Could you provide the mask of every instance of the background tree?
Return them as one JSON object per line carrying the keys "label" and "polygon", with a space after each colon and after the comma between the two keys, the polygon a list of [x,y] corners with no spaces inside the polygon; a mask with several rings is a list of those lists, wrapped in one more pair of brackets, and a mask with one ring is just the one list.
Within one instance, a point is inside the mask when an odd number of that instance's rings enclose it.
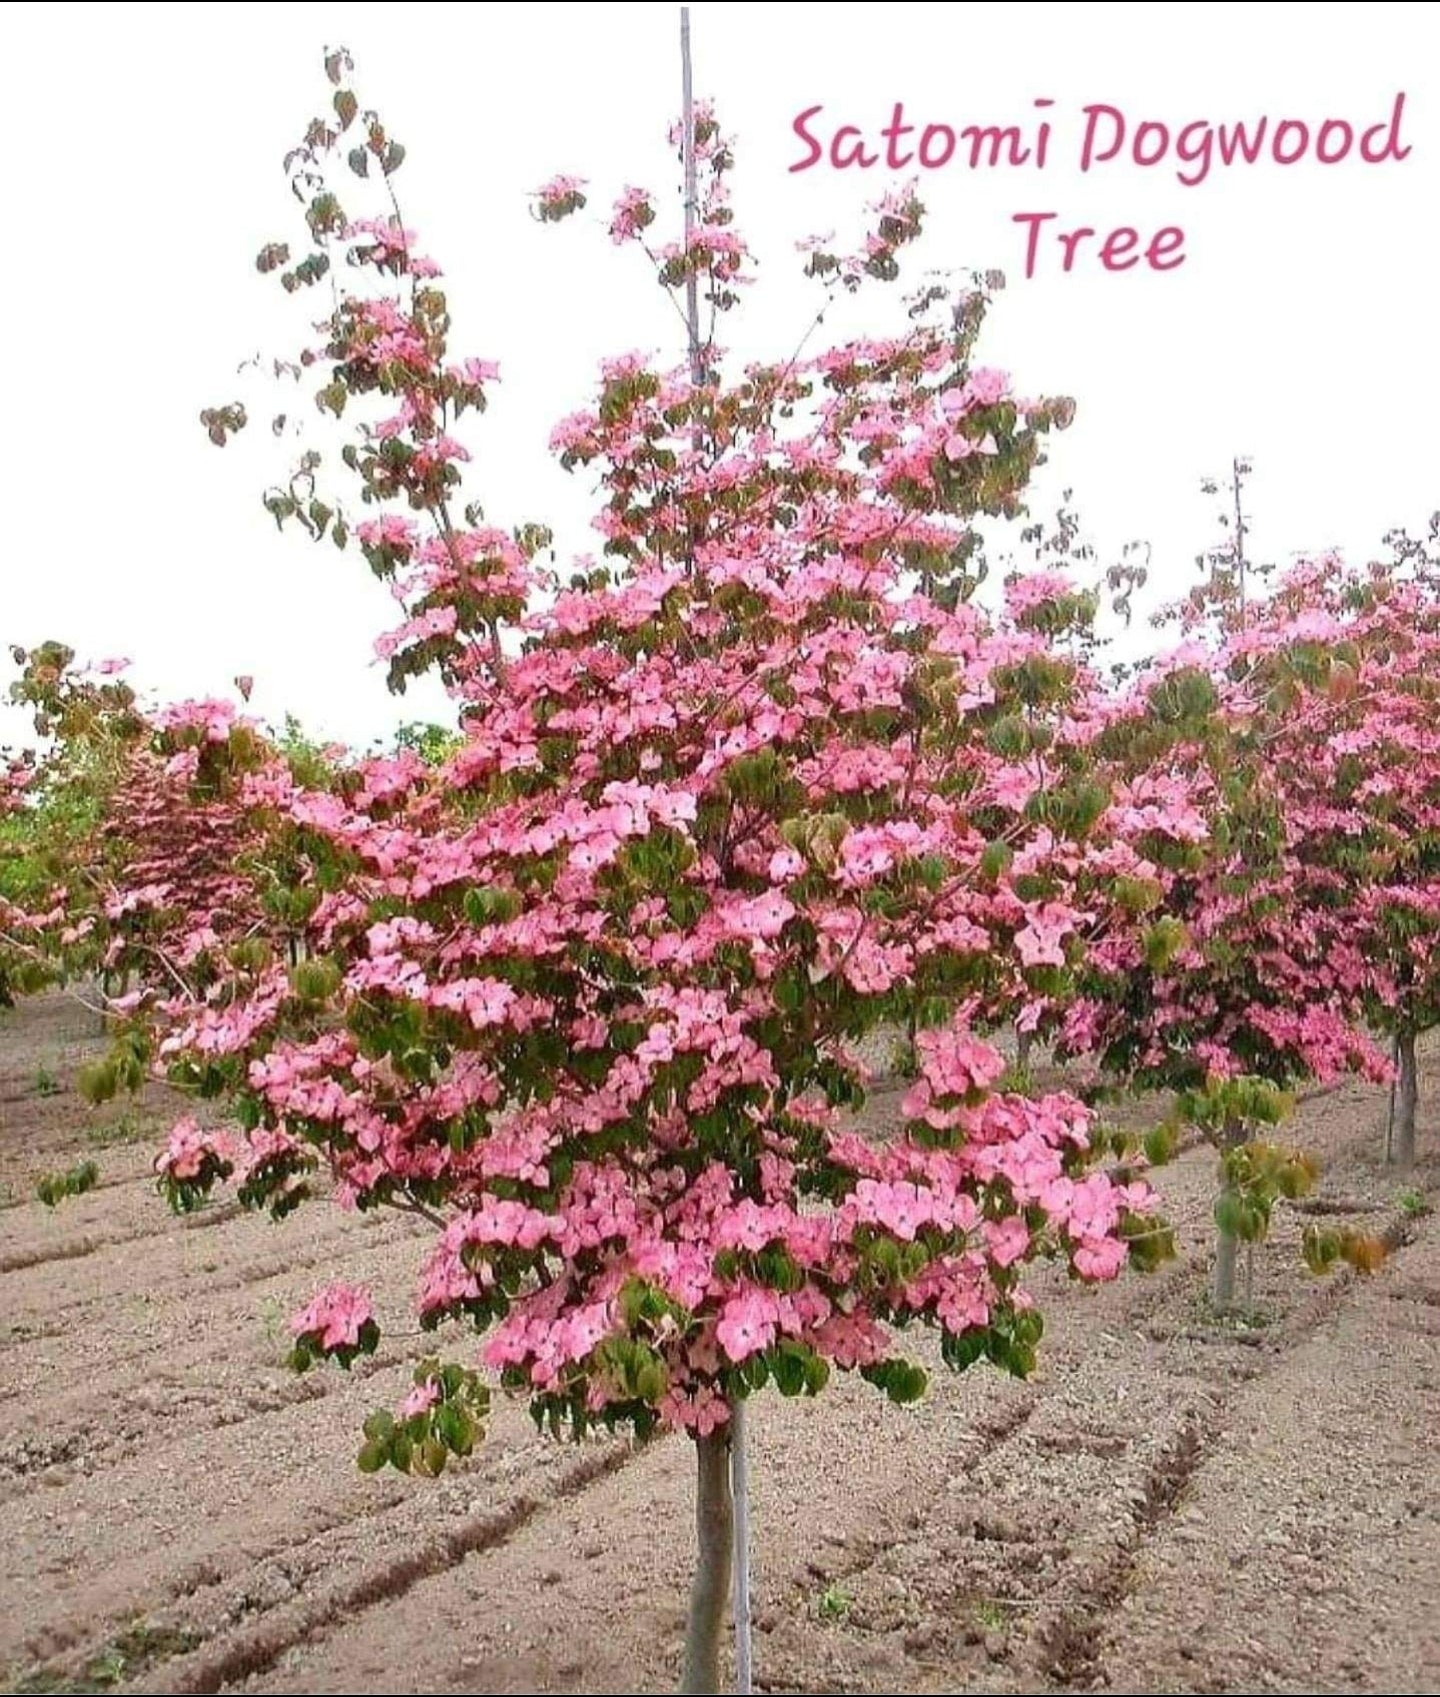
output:
{"label": "background tree", "polygon": [[1407,1171],[1415,1161],[1416,1038],[1440,1019],[1440,994],[1433,941],[1440,900],[1440,732],[1437,727],[1440,591],[1433,524],[1428,540],[1392,535],[1390,556],[1359,569],[1332,555],[1302,562],[1287,576],[1250,635],[1256,665],[1280,669],[1283,679],[1266,736],[1267,756],[1286,792],[1295,832],[1306,843],[1305,874],[1326,951],[1347,963],[1347,976],[1363,986],[1367,1022],[1393,1039],[1397,1088],[1386,1158]]}
{"label": "background tree", "polygon": [[112,794],[146,728],[133,691],[124,679],[125,661],[109,661],[81,667],[73,650],[54,640],[29,650],[16,646],[10,652],[19,673],[8,689],[11,702],[29,712],[39,745],[27,755],[8,762],[0,789],[0,997],[7,999],[59,982],[85,993],[101,965],[104,932],[100,922],[100,839]]}
{"label": "background tree", "polygon": [[[1220,1311],[1235,1306],[1237,1249],[1266,1235],[1275,1200],[1307,1190],[1316,1172],[1304,1153],[1255,1138],[1256,1130],[1279,1123],[1296,1082],[1357,1070],[1384,1077],[1384,1061],[1360,1027],[1368,979],[1362,948],[1334,925],[1333,835],[1306,804],[1294,763],[1278,757],[1279,739],[1291,734],[1297,682],[1311,662],[1303,647],[1269,642],[1263,635],[1281,600],[1241,601],[1240,573],[1219,571],[1181,605],[1189,641],[1142,665],[1097,746],[1136,804],[1134,845],[1164,868],[1155,924],[1147,930],[1120,932],[1091,958],[1093,981],[1068,1012],[1061,1053],[1090,1053],[1129,1086],[1177,1091],[1177,1115],[1216,1144],[1221,1157],[1214,1300]],[[1156,796],[1194,822],[1190,837],[1158,842],[1146,816]],[[1377,1252],[1368,1239],[1315,1237],[1316,1261],[1342,1254],[1368,1266]],[[1163,1155],[1175,1133],[1161,1129],[1151,1147]],[[1313,725],[1298,737],[1302,766],[1312,740]]]}

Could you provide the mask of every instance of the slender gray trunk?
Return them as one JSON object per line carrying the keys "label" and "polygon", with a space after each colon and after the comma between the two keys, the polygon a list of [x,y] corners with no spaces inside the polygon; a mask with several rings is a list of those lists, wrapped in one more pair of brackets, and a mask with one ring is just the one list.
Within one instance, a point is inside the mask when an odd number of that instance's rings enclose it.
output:
{"label": "slender gray trunk", "polygon": [[1029,1029],[1017,1032],[1016,1045],[1016,1053],[1017,1067],[1023,1071],[1028,1069],[1034,1045],[1034,1032]]}
{"label": "slender gray trunk", "polygon": [[731,1404],[730,1434],[734,1537],[734,1571],[735,1691],[738,1697],[752,1697],[752,1634],[751,1625],[748,1455],[746,1435],[747,1404],[745,1398],[735,1398]]}
{"label": "slender gray trunk", "polygon": [[[720,1693],[720,1648],[731,1597],[731,1579],[735,1542],[735,1505],[731,1477],[732,1447],[728,1427],[697,1439],[697,1560],[686,1636],[682,1693]],[[682,91],[682,145],[684,180],[684,229],[687,258],[698,215],[698,187],[689,6],[680,7]],[[688,359],[692,384],[698,389],[704,376],[696,273],[687,266],[685,305]],[[734,1618],[743,1690],[749,1691],[748,1566],[743,1558],[735,1573]],[[739,1421],[734,1456],[743,1514],[747,1500],[744,1464],[743,1416],[738,1402],[731,1416]],[[703,443],[703,432],[697,415],[692,432],[697,450]]]}
{"label": "slender gray trunk", "polygon": [[[682,105],[682,146],[684,181],[684,229],[687,260],[698,213],[698,179],[696,153],[689,6],[681,6]],[[692,383],[699,385],[703,375],[699,326],[698,277],[687,263],[685,311],[689,360]]]}
{"label": "slender gray trunk", "polygon": [[[1236,1305],[1236,1279],[1239,1242],[1235,1234],[1217,1227],[1217,1232],[1213,1292],[1213,1306],[1218,1313],[1230,1312]],[[1240,1122],[1232,1120],[1226,1124],[1222,1137],[1222,1150],[1233,1149],[1248,1140],[1248,1129]]]}
{"label": "slender gray trunk", "polygon": [[1217,1235],[1213,1299],[1214,1308],[1219,1312],[1226,1312],[1234,1308],[1235,1304],[1237,1263],[1238,1259],[1238,1240],[1233,1233],[1221,1230]]}
{"label": "slender gray trunk", "polygon": [[1398,1078],[1393,1139],[1388,1152],[1391,1163],[1402,1173],[1408,1173],[1414,1166],[1416,1151],[1416,1113],[1418,1101],[1418,1078],[1415,1032],[1406,1029],[1397,1035]]}
{"label": "slender gray trunk", "polygon": [[720,1694],[719,1659],[730,1599],[731,1568],[734,1537],[728,1432],[723,1428],[696,1440],[697,1468],[696,1520],[697,1556],[685,1645],[682,1693]]}

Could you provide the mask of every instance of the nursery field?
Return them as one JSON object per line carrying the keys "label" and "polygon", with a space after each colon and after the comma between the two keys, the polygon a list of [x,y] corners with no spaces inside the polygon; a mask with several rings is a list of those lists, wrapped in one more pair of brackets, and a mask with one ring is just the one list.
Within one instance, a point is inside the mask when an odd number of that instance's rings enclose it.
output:
{"label": "nursery field", "polygon": [[[562,1446],[538,1439],[523,1408],[502,1403],[476,1456],[433,1483],[356,1471],[359,1422],[372,1407],[393,1404],[434,1338],[389,1330],[375,1357],[297,1377],[285,1367],[286,1318],[324,1276],[365,1281],[382,1311],[405,1312],[427,1232],[405,1220],[313,1208],[279,1227],[222,1202],[181,1221],[155,1195],[148,1164],[175,1107],[162,1090],[87,1110],[68,1087],[99,1044],[92,1015],[50,996],[0,1016],[0,1556],[8,1582],[0,1622],[0,1689],[11,1691],[660,1691],[674,1688],[690,1571],[693,1447],[679,1438]],[[848,1382],[817,1402],[760,1397],[751,1416],[757,1689],[775,1691],[1434,1691],[1440,1688],[1440,1478],[1434,1437],[1440,1401],[1440,1222],[1421,1208],[1433,1166],[1403,1187],[1379,1166],[1384,1091],[1353,1083],[1302,1102],[1296,1132],[1326,1167],[1313,1198],[1279,1206],[1270,1242],[1256,1256],[1253,1320],[1215,1326],[1205,1304],[1215,1154],[1199,1147],[1159,1175],[1181,1254],[1156,1275],[1046,1291],[1041,1370],[1031,1382],[937,1370],[925,1400],[895,1409]],[[1386,1237],[1393,1251],[1379,1274],[1310,1277],[1297,1250],[1305,1209]],[[100,1186],[51,1210],[34,1199],[39,1177],[89,1157],[101,1167]],[[1440,1087],[1440,1056],[1422,1054],[1422,1101]],[[878,1130],[899,1099],[881,1092],[868,1111]]]}

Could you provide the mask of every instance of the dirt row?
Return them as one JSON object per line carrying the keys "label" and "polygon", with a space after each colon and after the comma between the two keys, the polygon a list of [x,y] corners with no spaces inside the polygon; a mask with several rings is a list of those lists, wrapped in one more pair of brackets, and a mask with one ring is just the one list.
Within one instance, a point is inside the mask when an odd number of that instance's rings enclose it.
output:
{"label": "dirt row", "polygon": [[[92,1113],[66,1087],[97,1040],[91,1015],[51,999],[0,1017],[0,1547],[9,1587],[0,1619],[0,1690],[656,1692],[674,1688],[691,1556],[691,1449],[679,1439],[561,1446],[537,1439],[524,1409],[502,1403],[473,1463],[431,1484],[357,1473],[353,1460],[364,1413],[399,1400],[416,1360],[439,1346],[463,1355],[467,1339],[407,1335],[409,1296],[426,1240],[423,1226],[314,1206],[278,1228],[225,1205],[177,1222],[154,1194],[148,1160],[175,1104],[161,1092]],[[1037,1283],[1049,1324],[1040,1371],[1029,1383],[938,1369],[923,1403],[895,1410],[863,1384],[842,1382],[815,1403],[764,1397],[752,1412],[757,1688],[778,1691],[1432,1691],[1440,1689],[1440,1625],[1433,1605],[1440,1532],[1435,1436],[1440,1380],[1440,1231],[1423,1207],[1433,1168],[1401,1187],[1378,1164],[1381,1094],[1350,1086],[1302,1105],[1294,1133],[1326,1163],[1318,1205],[1395,1245],[1381,1273],[1311,1278],[1297,1253],[1305,1216],[1286,1207],[1257,1258],[1253,1323],[1214,1325],[1205,1308],[1213,1156],[1196,1149],[1160,1176],[1183,1254],[1159,1274],[1088,1292],[1044,1272]],[[291,1374],[283,1320],[323,1280],[366,1281],[395,1325],[381,1354],[351,1373]],[[50,1211],[33,1198],[38,1177],[88,1156],[102,1169],[101,1186]]]}

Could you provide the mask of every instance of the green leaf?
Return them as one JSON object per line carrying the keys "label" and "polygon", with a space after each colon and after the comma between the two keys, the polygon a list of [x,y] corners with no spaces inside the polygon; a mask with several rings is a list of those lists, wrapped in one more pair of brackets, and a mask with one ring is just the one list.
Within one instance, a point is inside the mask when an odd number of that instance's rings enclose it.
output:
{"label": "green leaf", "polygon": [[1240,1195],[1234,1189],[1226,1189],[1217,1196],[1214,1206],[1215,1223],[1221,1232],[1232,1237],[1240,1237],[1246,1213],[1245,1205]]}
{"label": "green leaf", "polygon": [[928,1382],[928,1376],[922,1368],[908,1363],[899,1363],[892,1372],[885,1387],[887,1395],[892,1402],[904,1405],[918,1400],[924,1395]]}
{"label": "green leaf", "polygon": [[770,1352],[770,1367],[777,1387],[783,1396],[791,1397],[801,1394],[805,1387],[806,1377],[804,1362],[798,1355],[783,1347]]}
{"label": "green leaf", "polygon": [[1168,1163],[1173,1157],[1176,1145],[1176,1135],[1173,1127],[1162,1124],[1151,1129],[1144,1138],[1143,1147],[1146,1158],[1154,1167]]}
{"label": "green leaf", "polygon": [[376,1410],[365,1419],[362,1430],[367,1439],[387,1445],[395,1431],[395,1422],[393,1417],[387,1410]]}
{"label": "green leaf", "polygon": [[868,1365],[861,1369],[861,1376],[884,1391],[891,1401],[900,1404],[913,1402],[923,1396],[928,1383],[928,1377],[923,1368],[900,1358],[891,1358],[886,1360]]}
{"label": "green leaf", "polygon": [[1302,1254],[1310,1271],[1318,1275],[1326,1273],[1338,1258],[1340,1249],[1338,1234],[1312,1225],[1306,1227],[1302,1237]]}
{"label": "green leaf", "polygon": [[991,881],[996,880],[1006,872],[1014,858],[1013,851],[1007,843],[997,840],[988,844],[982,856],[981,869],[984,876]]}
{"label": "green leaf", "polygon": [[91,1105],[98,1105],[115,1097],[118,1086],[118,1069],[112,1058],[87,1064],[80,1069],[77,1080],[77,1086],[82,1099]]}
{"label": "green leaf", "polygon": [[642,1401],[653,1406],[658,1404],[665,1395],[667,1383],[667,1377],[663,1363],[657,1358],[646,1363],[635,1376],[635,1389],[637,1397]]}

